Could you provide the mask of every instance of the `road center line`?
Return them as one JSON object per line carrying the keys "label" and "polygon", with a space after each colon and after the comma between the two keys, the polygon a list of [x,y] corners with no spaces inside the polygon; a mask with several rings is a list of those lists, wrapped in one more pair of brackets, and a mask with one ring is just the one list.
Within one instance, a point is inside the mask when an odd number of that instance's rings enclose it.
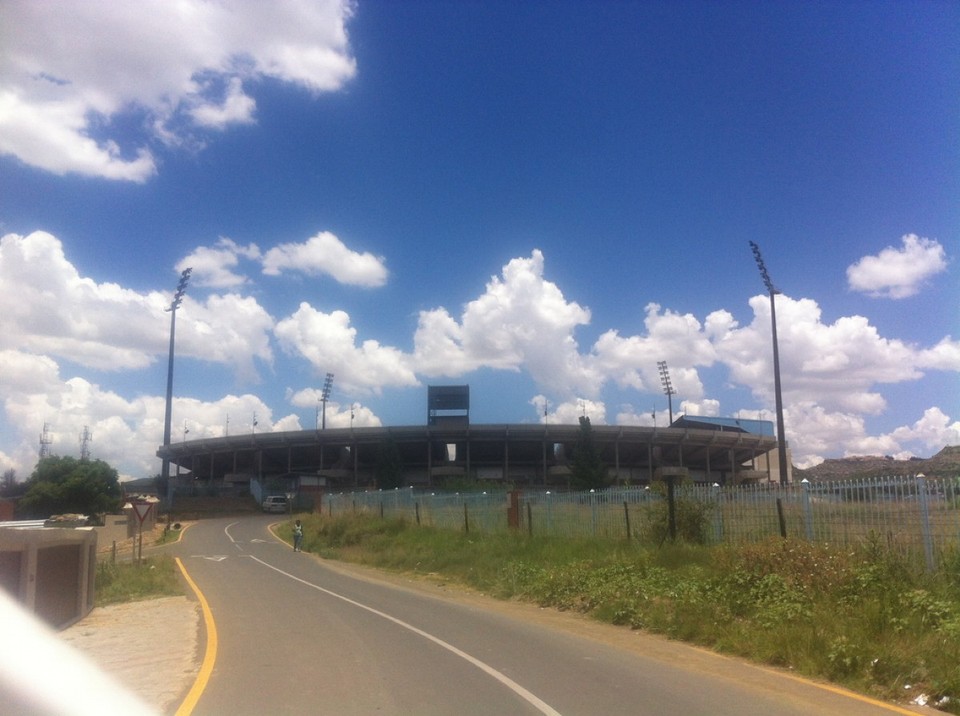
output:
{"label": "road center line", "polygon": [[252,559],[265,566],[293,580],[376,615],[416,634],[432,642],[465,660],[495,679],[529,703],[541,713],[547,716],[561,716],[559,712],[554,709],[531,692],[489,665],[439,638],[393,616],[307,581],[280,569],[252,555],[247,555]]}
{"label": "road center line", "polygon": [[230,533],[230,528],[240,523],[239,521],[235,521],[230,523],[224,527],[224,533],[231,542],[235,543],[236,541]]}

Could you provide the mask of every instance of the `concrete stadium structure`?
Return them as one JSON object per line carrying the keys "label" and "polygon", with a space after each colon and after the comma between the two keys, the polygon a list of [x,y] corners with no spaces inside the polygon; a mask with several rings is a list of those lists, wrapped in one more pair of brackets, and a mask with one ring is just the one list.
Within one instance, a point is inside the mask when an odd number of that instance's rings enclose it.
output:
{"label": "concrete stadium structure", "polygon": [[[174,463],[181,481],[200,481],[241,488],[246,484],[282,480],[293,483],[294,491],[364,489],[374,486],[381,446],[392,442],[397,447],[405,485],[428,487],[441,486],[448,480],[475,479],[524,487],[568,486],[573,453],[581,430],[578,424],[504,424],[474,425],[456,421],[431,420],[435,423],[420,426],[345,428],[247,434],[180,442],[159,449],[157,455]],[[592,439],[603,460],[612,484],[645,484],[663,474],[682,474],[697,482],[737,484],[746,480],[779,482],[776,456],[777,442],[770,422],[682,416],[667,428],[652,427],[592,425]]]}

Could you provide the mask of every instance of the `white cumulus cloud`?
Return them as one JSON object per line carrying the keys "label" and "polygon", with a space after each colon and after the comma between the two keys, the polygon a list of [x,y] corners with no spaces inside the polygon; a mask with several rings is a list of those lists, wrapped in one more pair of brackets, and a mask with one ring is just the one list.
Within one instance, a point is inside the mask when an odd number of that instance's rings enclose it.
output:
{"label": "white cumulus cloud", "polygon": [[0,237],[0,303],[5,307],[0,313],[0,346],[67,358],[82,365],[109,370],[141,368],[151,363],[154,354],[163,350],[166,321],[162,320],[162,310],[170,301],[159,294],[143,294],[108,283],[101,284],[80,275],[66,257],[60,240],[46,232],[35,232],[25,236],[10,234]]}
{"label": "white cumulus cloud", "polygon": [[240,259],[256,260],[260,259],[260,249],[255,245],[240,246],[229,238],[221,237],[213,247],[200,246],[177,264],[176,268],[179,272],[188,267],[192,268],[191,283],[195,285],[217,288],[233,288],[247,283],[249,279],[235,271]]}
{"label": "white cumulus cloud", "polygon": [[318,374],[332,372],[336,375],[337,383],[347,394],[358,392],[379,394],[384,387],[403,387],[420,385],[407,357],[401,350],[368,339],[357,345],[357,331],[350,323],[350,316],[343,310],[325,314],[306,303],[301,303],[297,311],[277,324],[275,334],[280,344],[288,353],[306,359]]}
{"label": "white cumulus cloud", "polygon": [[661,376],[658,365],[660,361],[666,361],[671,384],[677,394],[692,399],[702,397],[703,387],[696,366],[708,367],[716,361],[716,351],[704,326],[692,314],[680,314],[669,310],[661,311],[661,306],[653,302],[645,307],[647,335],[621,336],[616,330],[610,330],[601,335],[593,346],[591,360],[598,373],[622,386],[628,386],[639,390],[660,392]]}
{"label": "white cumulus cloud", "polygon": [[[248,92],[249,85],[266,76],[317,92],[338,90],[357,73],[346,30],[354,5],[348,0],[277,0],[267,3],[256,0],[179,0],[112,0],[108,2],[36,2],[32,0],[7,0],[0,5],[0,152],[18,157],[22,162],[58,174],[73,173],[142,183],[158,170],[152,144],[178,144],[188,140],[193,128],[217,129],[254,120],[255,102]],[[114,119],[137,119],[141,131],[131,134],[118,131]]]}
{"label": "white cumulus cloud", "polygon": [[901,442],[916,441],[931,449],[938,449],[946,445],[960,445],[960,421],[953,420],[937,407],[933,407],[926,410],[921,418],[908,427],[904,426],[896,429],[891,433],[892,437]]}
{"label": "white cumulus cloud", "polygon": [[567,301],[559,287],[544,278],[544,258],[540,250],[534,250],[529,258],[515,258],[503,267],[501,276],[491,277],[483,294],[466,305],[458,322],[444,307],[421,313],[415,337],[414,358],[417,370],[429,376],[455,376],[482,367],[505,370],[526,370],[539,385],[569,397],[579,391],[594,395],[601,382],[579,352],[574,333],[576,327],[590,323],[590,312],[575,302]]}
{"label": "white cumulus cloud", "polygon": [[[156,291],[142,293],[110,283],[99,283],[81,275],[65,256],[61,241],[49,233],[37,231],[25,236],[9,234],[0,238],[0,319],[0,349],[14,349],[71,361],[87,367],[108,371],[143,369],[168,352],[170,294]],[[189,290],[177,315],[177,354],[229,366],[239,375],[249,379],[255,372],[255,360],[271,363],[270,337],[274,319],[252,298],[236,294],[212,295],[201,301],[194,299]]]}
{"label": "white cumulus cloud", "polygon": [[945,270],[947,265],[945,250],[937,241],[911,234],[902,237],[902,247],[886,247],[877,256],[866,256],[847,268],[847,276],[850,289],[870,296],[897,299],[907,298],[916,294],[924,282],[932,276]]}
{"label": "white cumulus cloud", "polygon": [[296,271],[311,275],[328,275],[340,283],[365,287],[380,287],[386,283],[388,273],[383,259],[368,252],[359,253],[349,248],[334,234],[324,231],[301,243],[285,243],[270,249],[263,255],[263,274],[276,276],[285,271]]}
{"label": "white cumulus cloud", "polygon": [[[778,338],[784,402],[812,400],[828,408],[870,413],[881,412],[886,402],[874,389],[878,384],[912,381],[922,377],[917,356],[922,355],[918,349],[899,340],[882,337],[866,318],[859,316],[842,317],[831,323],[823,323],[820,306],[812,299],[796,299],[782,294],[777,296]],[[769,299],[765,296],[756,296],[749,300],[755,316],[750,325],[731,329],[716,344],[719,358],[728,367],[732,381],[750,388],[759,399],[770,404],[773,392],[773,374]]]}

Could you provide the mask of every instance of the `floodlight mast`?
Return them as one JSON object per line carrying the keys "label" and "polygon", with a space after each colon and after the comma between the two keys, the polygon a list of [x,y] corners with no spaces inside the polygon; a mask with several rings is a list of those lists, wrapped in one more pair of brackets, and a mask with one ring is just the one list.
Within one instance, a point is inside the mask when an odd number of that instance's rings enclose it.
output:
{"label": "floodlight mast", "polygon": [[750,245],[762,279],[770,297],[771,323],[772,328],[773,360],[778,447],[780,483],[784,485],[788,484],[788,467],[782,398],[775,305],[775,295],[780,293],[771,280],[761,255],[759,247],[755,242],[749,241]]}
{"label": "floodlight mast", "polygon": [[672,387],[671,379],[670,378],[666,361],[658,361],[658,366],[664,391],[668,398],[669,422],[669,426],[672,426],[673,421],[672,406],[672,396],[675,392]]}
{"label": "floodlight mast", "polygon": [[334,374],[328,372],[325,377],[324,385],[323,385],[321,397],[322,410],[321,421],[321,429],[325,429],[325,414],[326,404],[330,396],[334,377]]}
{"label": "floodlight mast", "polygon": [[[193,269],[189,267],[182,271],[176,291],[169,307],[165,310],[170,312],[171,316],[167,381],[163,440],[164,454],[162,461],[162,478],[169,480],[170,462],[167,451],[170,445],[171,435],[172,401],[176,309],[180,307]],[[168,489],[168,497],[172,495],[172,490]]]}

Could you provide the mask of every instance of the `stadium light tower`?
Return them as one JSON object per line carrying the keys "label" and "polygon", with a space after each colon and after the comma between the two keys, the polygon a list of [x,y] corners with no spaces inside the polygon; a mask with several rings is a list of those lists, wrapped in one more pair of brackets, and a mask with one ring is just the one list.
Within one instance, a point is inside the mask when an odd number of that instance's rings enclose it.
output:
{"label": "stadium light tower", "polygon": [[664,391],[668,398],[669,423],[672,427],[673,420],[672,407],[672,395],[675,394],[671,382],[666,361],[658,361],[658,366]]}
{"label": "stadium light tower", "polygon": [[755,242],[749,241],[750,245],[761,276],[770,298],[771,323],[772,327],[773,361],[778,448],[780,483],[785,485],[788,481],[788,469],[782,399],[778,343],[775,306],[775,295],[781,292],[773,285],[761,255],[759,247]]}
{"label": "stadium light tower", "polygon": [[325,429],[325,414],[326,404],[330,396],[334,377],[334,375],[328,372],[325,377],[324,385],[323,385],[321,397],[322,408],[321,423],[321,429]]}
{"label": "stadium light tower", "polygon": [[[166,393],[166,399],[163,442],[163,448],[169,448],[171,437],[172,398],[175,333],[175,324],[176,310],[180,306],[188,284],[192,268],[188,267],[182,271],[176,292],[167,311],[171,313],[168,367]],[[165,449],[162,461],[162,477],[168,480],[169,476],[170,461]],[[168,495],[173,494],[168,487]]]}

